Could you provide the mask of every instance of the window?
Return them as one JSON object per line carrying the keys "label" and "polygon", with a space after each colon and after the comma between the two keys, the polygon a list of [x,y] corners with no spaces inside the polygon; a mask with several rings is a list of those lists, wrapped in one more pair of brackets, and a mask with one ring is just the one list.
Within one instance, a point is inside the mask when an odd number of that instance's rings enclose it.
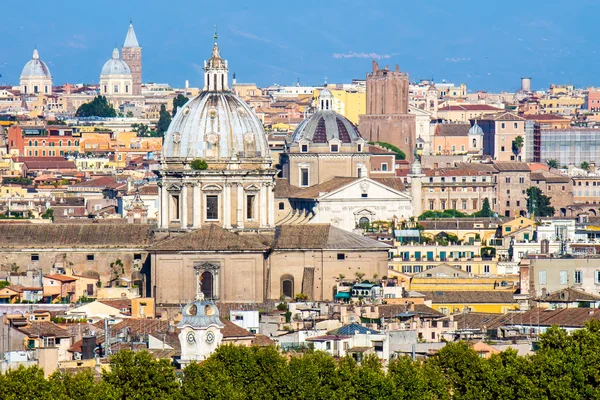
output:
{"label": "window", "polygon": [[465,210],[467,209],[467,202],[466,200],[462,200],[462,209]]}
{"label": "window", "polygon": [[87,254],[86,256],[86,260],[89,261],[94,261],[94,254]]}
{"label": "window", "polygon": [[125,85],[125,92],[128,93],[129,93],[129,85]]}
{"label": "window", "polygon": [[46,347],[54,347],[56,346],[56,342],[55,337],[44,337],[43,340],[43,346]]}
{"label": "window", "polygon": [[254,195],[248,195],[246,198],[246,216],[248,220],[251,220],[255,218],[255,202],[256,196]]}
{"label": "window", "polygon": [[343,253],[338,253],[337,256],[337,260],[345,260],[345,254]]}
{"label": "window", "polygon": [[522,176],[520,176],[519,179],[519,183],[523,184],[524,182],[525,184],[525,178]]}
{"label": "window", "polygon": [[142,254],[138,253],[135,253],[133,257],[134,260],[141,260],[142,258]]}
{"label": "window", "polygon": [[514,128],[514,129],[518,129],[518,123],[516,122],[513,124]]}
{"label": "window", "polygon": [[546,285],[546,271],[539,271],[538,274],[538,280],[540,285]]}
{"label": "window", "polygon": [[429,208],[430,210],[434,210],[434,200],[430,200],[429,203]]}
{"label": "window", "polygon": [[502,123],[501,124],[501,129],[505,129],[506,125],[504,122]]}
{"label": "window", "polygon": [[357,146],[357,150],[358,152],[362,152],[362,144],[358,144]]}
{"label": "window", "polygon": [[309,186],[309,169],[307,168],[301,168],[300,173],[300,186],[306,187]]}
{"label": "window", "polygon": [[301,152],[305,153],[308,152],[308,145],[306,144],[302,144],[301,147]]}
{"label": "window", "polygon": [[219,218],[219,212],[218,208],[219,206],[218,195],[207,195],[206,198],[206,219],[209,220],[218,220]]}
{"label": "window", "polygon": [[485,274],[489,274],[490,272],[490,266],[488,265],[484,265],[484,272]]}
{"label": "window", "polygon": [[467,273],[471,273],[472,271],[472,267],[471,265],[467,265],[465,266],[465,270]]}
{"label": "window", "polygon": [[594,275],[595,279],[595,284],[600,284],[600,270],[596,270]]}
{"label": "window", "polygon": [[510,177],[506,177],[505,180],[506,183],[510,183]]}
{"label": "window", "polygon": [[423,271],[423,266],[421,265],[415,265],[413,268],[413,272],[415,273],[419,273]]}
{"label": "window", "polygon": [[39,261],[39,254],[31,254],[31,258],[30,256],[31,261]]}
{"label": "window", "polygon": [[565,270],[561,270],[559,274],[560,284],[562,285],[566,285],[568,282],[568,272]]}
{"label": "window", "polygon": [[520,201],[516,201],[516,206],[519,207],[520,205]]}
{"label": "window", "polygon": [[114,85],[113,90],[114,93],[118,93],[119,92],[118,87],[118,85]]}
{"label": "window", "polygon": [[580,270],[575,270],[574,273],[574,283],[577,284],[581,284],[582,282],[582,271]]}
{"label": "window", "polygon": [[337,144],[332,144],[331,147],[331,152],[338,152],[339,150],[339,148]]}
{"label": "window", "polygon": [[501,151],[504,152],[505,151],[505,147],[503,146],[501,146]]}
{"label": "window", "polygon": [[361,196],[361,198],[367,198],[368,197],[368,193],[362,193]]}
{"label": "window", "polygon": [[285,205],[284,202],[279,202],[279,206],[278,204],[279,210],[283,210],[285,209]]}
{"label": "window", "polygon": [[382,163],[381,166],[381,171],[388,171],[388,168],[387,163]]}

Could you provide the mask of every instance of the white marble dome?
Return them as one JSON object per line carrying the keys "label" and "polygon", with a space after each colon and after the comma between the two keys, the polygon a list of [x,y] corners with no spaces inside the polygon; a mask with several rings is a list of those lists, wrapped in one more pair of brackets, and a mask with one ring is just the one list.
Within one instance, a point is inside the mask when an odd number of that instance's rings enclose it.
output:
{"label": "white marble dome", "polygon": [[105,63],[103,67],[101,72],[101,76],[114,75],[131,75],[131,70],[127,63],[120,58],[119,52],[117,48],[114,48],[112,58]]}
{"label": "white marble dome", "polygon": [[271,159],[270,151],[262,123],[248,105],[233,93],[228,91],[204,91],[178,110],[166,133],[163,148],[163,159],[189,160],[198,159],[225,161],[242,161],[246,159]]}
{"label": "white marble dome", "polygon": [[34,49],[32,59],[26,63],[23,69],[21,74],[21,78],[30,77],[41,77],[51,79],[51,74],[49,69],[45,63],[39,58],[39,53],[37,49]]}

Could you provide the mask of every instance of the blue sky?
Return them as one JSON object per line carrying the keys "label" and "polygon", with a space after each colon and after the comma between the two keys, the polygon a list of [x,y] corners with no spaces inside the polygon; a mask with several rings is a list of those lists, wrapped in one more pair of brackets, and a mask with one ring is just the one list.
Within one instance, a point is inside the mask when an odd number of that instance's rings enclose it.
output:
{"label": "blue sky", "polygon": [[97,82],[102,65],[110,57],[115,43],[121,48],[131,17],[143,52],[144,81],[165,82],[181,87],[188,78],[192,85],[200,85],[202,63],[210,54],[214,24],[218,25],[222,55],[229,60],[230,72],[236,72],[239,82],[255,82],[262,86],[274,83],[291,84],[299,80],[305,84],[321,84],[327,76],[329,82],[347,82],[354,78],[364,78],[374,56],[382,64],[398,65],[414,80],[425,78],[467,83],[469,90],[516,90],[521,76],[531,76],[533,89],[544,89],[551,83],[571,83],[577,86],[600,86],[600,42],[595,40],[594,17],[600,13],[600,2],[585,0],[572,4],[562,1],[559,7],[551,2],[534,0],[476,1],[469,0],[369,1],[249,1],[232,0],[216,2],[197,0],[168,2],[153,0],[60,0],[53,5],[46,1],[31,0],[27,2],[1,1],[0,8],[3,22],[0,27],[0,84],[17,84],[22,67],[30,58],[35,44],[54,77],[55,83]]}

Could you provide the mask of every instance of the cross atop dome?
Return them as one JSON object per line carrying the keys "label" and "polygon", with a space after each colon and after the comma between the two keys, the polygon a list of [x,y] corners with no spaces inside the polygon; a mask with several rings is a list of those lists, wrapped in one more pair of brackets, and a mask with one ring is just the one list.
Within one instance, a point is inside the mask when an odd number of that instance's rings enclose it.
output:
{"label": "cross atop dome", "polygon": [[220,50],[218,44],[218,35],[216,26],[215,24],[214,43],[210,59],[204,63],[205,78],[204,91],[229,91],[228,82],[228,65],[227,61],[222,59],[220,55]]}

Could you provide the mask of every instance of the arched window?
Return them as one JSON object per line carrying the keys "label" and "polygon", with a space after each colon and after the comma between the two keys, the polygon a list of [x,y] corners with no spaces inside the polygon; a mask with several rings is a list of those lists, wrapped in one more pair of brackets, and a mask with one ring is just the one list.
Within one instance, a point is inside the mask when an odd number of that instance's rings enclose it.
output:
{"label": "arched window", "polygon": [[359,220],[359,227],[365,229],[369,227],[370,222],[369,218],[365,217],[361,217]]}
{"label": "arched window", "polygon": [[217,90],[217,86],[218,82],[217,74],[214,74],[213,85],[213,90]]}
{"label": "arched window", "polygon": [[37,148],[38,145],[38,143],[37,139],[34,143],[34,144]]}
{"label": "arched window", "polygon": [[77,140],[75,140],[74,144],[75,146],[79,146],[79,141]]}
{"label": "arched window", "polygon": [[33,143],[32,140],[29,140],[29,146],[31,147]]}
{"label": "arched window", "polygon": [[293,276],[289,275],[283,275],[281,278],[281,294],[288,298],[293,298],[294,296],[294,280]]}
{"label": "arched window", "polygon": [[61,139],[59,142],[59,147],[62,147],[63,144]]}
{"label": "arched window", "polygon": [[214,294],[213,285],[214,282],[213,275],[210,271],[206,271],[201,274],[201,290],[204,295],[205,299],[212,299]]}
{"label": "arched window", "polygon": [[71,144],[71,140],[68,140],[67,142],[67,146],[69,146],[70,148]]}
{"label": "arched window", "polygon": [[476,139],[474,138],[472,142],[472,144],[473,148],[477,147],[476,144]]}

